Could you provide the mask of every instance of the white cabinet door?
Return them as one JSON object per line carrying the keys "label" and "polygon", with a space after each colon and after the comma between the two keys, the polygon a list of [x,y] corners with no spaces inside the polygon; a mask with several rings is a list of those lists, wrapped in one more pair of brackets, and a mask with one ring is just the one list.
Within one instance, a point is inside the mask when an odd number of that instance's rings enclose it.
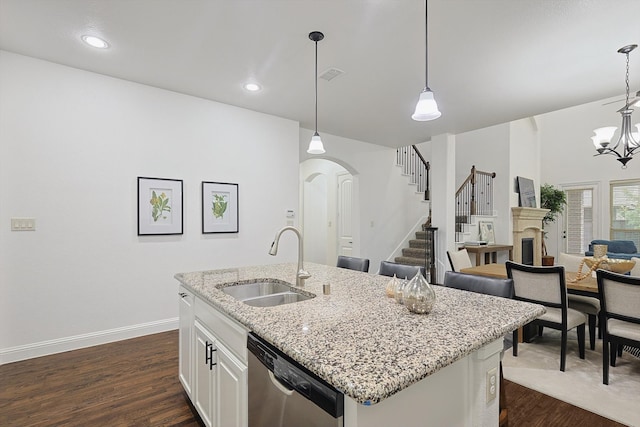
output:
{"label": "white cabinet door", "polygon": [[218,363],[217,367],[218,383],[218,409],[220,426],[229,427],[247,427],[248,423],[247,366],[241,363],[224,345],[218,344],[217,359]]}
{"label": "white cabinet door", "polygon": [[216,410],[217,406],[216,399],[216,377],[217,367],[216,363],[217,359],[216,343],[212,334],[202,325],[197,320],[194,322],[195,344],[195,366],[193,390],[193,402],[201,417],[205,425],[209,427],[214,427],[218,426]]}
{"label": "white cabinet door", "polygon": [[184,287],[180,286],[179,291],[179,379],[190,398],[192,395],[193,369],[193,335],[194,313],[194,295]]}

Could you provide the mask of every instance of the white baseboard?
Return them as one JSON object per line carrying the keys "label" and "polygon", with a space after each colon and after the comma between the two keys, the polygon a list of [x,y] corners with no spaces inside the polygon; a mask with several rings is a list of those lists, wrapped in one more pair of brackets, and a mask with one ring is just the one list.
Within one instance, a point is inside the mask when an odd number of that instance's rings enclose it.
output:
{"label": "white baseboard", "polygon": [[177,329],[179,321],[177,317],[173,318],[118,328],[46,341],[3,349],[0,349],[0,365],[13,362],[79,349],[137,337]]}

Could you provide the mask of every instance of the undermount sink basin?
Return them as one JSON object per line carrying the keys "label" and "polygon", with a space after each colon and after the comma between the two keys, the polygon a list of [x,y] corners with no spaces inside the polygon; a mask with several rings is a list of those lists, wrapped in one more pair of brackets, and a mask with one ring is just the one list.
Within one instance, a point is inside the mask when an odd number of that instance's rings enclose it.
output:
{"label": "undermount sink basin", "polygon": [[266,281],[262,282],[254,282],[223,287],[221,291],[246,304],[257,307],[270,307],[307,300],[313,298],[313,296],[304,294],[297,292],[290,285],[276,281]]}
{"label": "undermount sink basin", "polygon": [[313,297],[299,293],[293,292],[284,292],[280,293],[243,300],[245,304],[256,307],[269,307],[292,303],[307,300]]}

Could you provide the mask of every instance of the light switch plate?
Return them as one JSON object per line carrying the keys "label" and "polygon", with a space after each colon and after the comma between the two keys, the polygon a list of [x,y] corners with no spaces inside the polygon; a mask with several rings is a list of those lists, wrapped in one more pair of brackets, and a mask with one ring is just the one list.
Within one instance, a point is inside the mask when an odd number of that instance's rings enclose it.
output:
{"label": "light switch plate", "polygon": [[35,218],[29,217],[11,217],[11,231],[35,231],[35,222],[36,222]]}

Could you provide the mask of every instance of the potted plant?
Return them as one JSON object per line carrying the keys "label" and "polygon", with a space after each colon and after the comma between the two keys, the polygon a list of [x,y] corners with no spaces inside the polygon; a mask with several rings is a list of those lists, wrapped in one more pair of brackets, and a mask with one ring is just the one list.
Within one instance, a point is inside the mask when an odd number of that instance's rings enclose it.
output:
{"label": "potted plant", "polygon": [[542,221],[543,234],[542,245],[542,265],[554,265],[554,256],[548,256],[545,241],[547,233],[544,231],[545,225],[549,224],[555,221],[558,214],[562,212],[566,203],[566,193],[560,189],[556,188],[552,185],[548,184],[543,184],[540,189],[541,208],[549,209]]}

